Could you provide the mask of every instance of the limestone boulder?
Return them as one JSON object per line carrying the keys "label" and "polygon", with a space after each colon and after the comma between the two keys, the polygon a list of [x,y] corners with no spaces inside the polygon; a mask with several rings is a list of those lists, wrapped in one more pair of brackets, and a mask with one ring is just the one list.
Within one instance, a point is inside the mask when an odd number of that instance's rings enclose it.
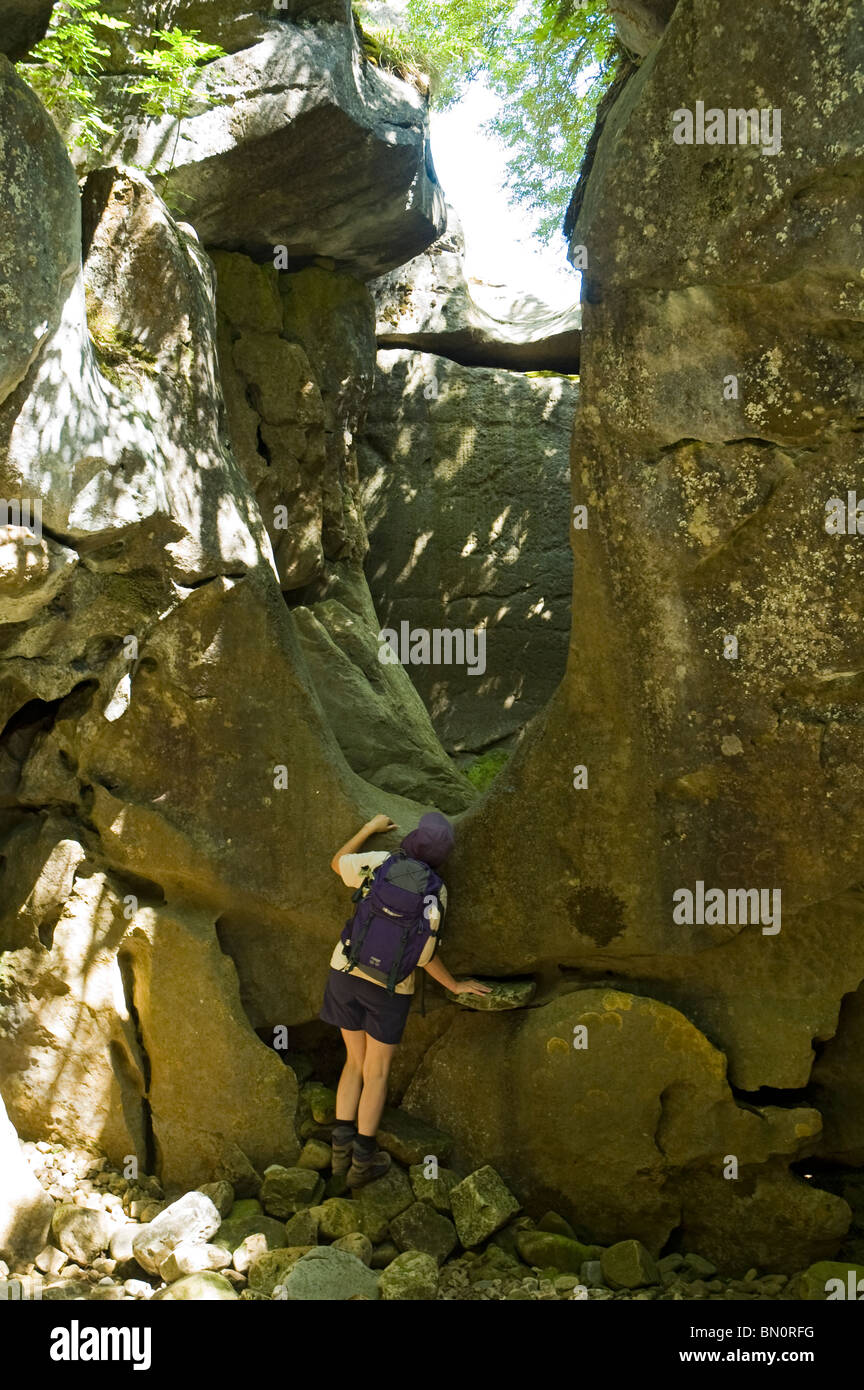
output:
{"label": "limestone boulder", "polygon": [[483,1012],[507,1010],[526,1007],[536,992],[536,982],[532,979],[516,979],[504,981],[489,980],[480,982],[487,984],[490,992],[484,995],[467,993],[457,994],[447,991],[447,998],[461,1008]]}
{"label": "limestone boulder", "polygon": [[[158,1170],[164,1182],[188,1183],[219,1179],[235,1182],[251,1167],[261,1169],[278,1153],[293,1157],[300,1152],[294,1128],[297,1092],[294,1074],[254,1035],[241,1002],[235,965],[220,949],[211,914],[176,908],[142,906],[132,920],[123,953],[133,977],[134,1006],[149,1064],[148,1099]],[[188,982],[195,981],[191,997]],[[207,1237],[218,1230],[219,1220]]]}
{"label": "limestone boulder", "polygon": [[54,1202],[35,1178],[21,1149],[16,1131],[8,1118],[2,1097],[0,1097],[0,1258],[11,1268],[31,1262],[44,1247],[54,1212]]}
{"label": "limestone boulder", "polygon": [[[269,1247],[282,1246],[292,1247],[297,1246],[314,1246],[319,1242],[320,1213],[325,1203],[320,1207],[311,1207],[303,1208],[292,1216],[282,1227],[284,1238]],[[349,1227],[350,1232],[354,1227]]]}
{"label": "limestone boulder", "polygon": [[512,1216],[519,1212],[520,1204],[501,1177],[490,1164],[484,1164],[453,1187],[450,1193],[451,1210],[460,1241],[466,1248],[477,1246],[506,1225]]}
{"label": "limestone boulder", "polygon": [[469,281],[464,268],[464,233],[454,208],[447,206],[447,230],[430,248],[404,265],[373,281],[370,287],[375,298],[378,345],[386,349],[405,348],[446,357],[462,365],[504,368],[516,371],[548,371],[570,374],[579,372],[581,325],[581,310],[577,301],[565,309],[553,308],[529,292]]}
{"label": "limestone boulder", "polygon": [[[543,1269],[554,1268],[563,1272],[579,1274],[584,1263],[590,1260],[598,1247],[583,1244],[565,1235],[538,1229],[526,1229],[515,1232],[515,1247],[521,1259],[529,1266]],[[638,1246],[638,1241],[628,1243]]]}
{"label": "limestone boulder", "polygon": [[332,1242],[350,1234],[359,1233],[360,1229],[359,1209],[356,1204],[346,1198],[330,1198],[319,1206],[311,1209],[312,1216],[317,1219],[317,1231],[319,1240]]}
{"label": "limestone boulder", "polygon": [[442,1265],[458,1244],[456,1229],[450,1219],[436,1211],[430,1203],[418,1201],[391,1221],[390,1232],[400,1251],[415,1250],[422,1251],[433,1256]]}
{"label": "limestone boulder", "polygon": [[215,1204],[199,1190],[187,1193],[164,1209],[151,1223],[137,1232],[133,1239],[133,1255],[144,1270],[156,1274],[173,1253],[194,1246],[206,1248],[206,1242],[219,1228],[221,1219]]}
{"label": "limestone boulder", "polygon": [[[206,1271],[224,1269],[232,1265],[232,1255],[222,1247],[214,1244],[191,1242],[180,1243],[162,1260],[159,1269],[160,1277],[169,1284],[187,1276]],[[266,1245],[265,1237],[261,1236],[261,1243]]]}
{"label": "limestone boulder", "polygon": [[430,153],[426,101],[415,88],[365,59],[350,11],[343,7],[338,22],[316,23],[313,13],[299,16],[296,24],[273,13],[230,38],[230,19],[223,33],[232,48],[237,40],[245,44],[203,68],[195,82],[192,109],[179,128],[174,118],[144,119],[142,99],[131,94],[132,79],[126,73],[101,79],[100,99],[117,129],[100,154],[77,149],[79,170],[115,160],[145,168],[206,243],[272,263],[277,247],[283,264],[298,268],[322,255],[363,277],[379,275],[419,253],[444,230],[444,205]]}
{"label": "limestone boulder", "polygon": [[377,1245],[388,1237],[390,1222],[414,1203],[414,1196],[407,1177],[401,1168],[392,1165],[383,1177],[357,1190],[355,1200],[359,1208],[361,1232]]}
{"label": "limestone boulder", "polygon": [[70,1203],[60,1203],[55,1208],[52,1221],[52,1234],[57,1245],[69,1259],[83,1267],[88,1266],[109,1248],[114,1225],[107,1213],[100,1209],[89,1209]]}
{"label": "limestone boulder", "polygon": [[399,350],[379,353],[378,371],[360,451],[363,505],[371,544],[366,569],[381,629],[396,634],[435,630],[462,633],[463,647],[431,649],[425,662],[411,660],[411,644],[406,640],[403,660],[448,752],[476,753],[510,738],[545,705],[562,677],[566,663],[572,571],[568,539],[569,441],[579,388],[566,378],[530,378],[511,372],[461,367],[442,357]]}
{"label": "limestone boulder", "polygon": [[88,857],[71,824],[47,816],[37,836],[33,818],[2,848],[14,872],[0,875],[8,909],[18,908],[5,941],[10,943],[0,959],[0,1067],[7,1106],[20,1131],[29,1137],[51,1136],[86,1145],[96,1139],[113,1161],[123,1164],[130,1155],[145,1165],[149,1127],[146,1106],[146,1060],[134,1019],[130,983],[117,956],[128,925],[124,887]]}
{"label": "limestone boulder", "polygon": [[450,1193],[460,1180],[458,1175],[452,1170],[440,1166],[421,1163],[410,1166],[409,1175],[413,1190],[418,1202],[428,1202],[440,1213],[445,1215],[450,1213],[451,1209]]}
{"label": "limestone boulder", "polygon": [[261,1202],[270,1217],[289,1218],[302,1209],[313,1207],[319,1202],[324,1190],[324,1181],[317,1172],[297,1167],[287,1167],[281,1164],[271,1164],[264,1172],[261,1193]]}
{"label": "limestone boulder", "polygon": [[[726,1082],[724,1057],[683,1015],[654,999],[590,988],[525,1011],[460,1015],[421,1065],[403,1101],[404,1108],[446,1128],[456,1138],[455,1160],[491,1165],[532,1212],[553,1207],[571,1223],[578,1239],[605,1245],[636,1239],[656,1256],[675,1229],[684,1226],[688,1244],[734,1273],[755,1264],[789,1272],[835,1251],[851,1218],[848,1204],[791,1176],[787,1164],[810,1151],[821,1126],[816,1110],[737,1105]],[[505,1071],[517,1104],[503,1107],[489,1079]],[[727,1177],[730,1155],[735,1158],[737,1177]],[[456,1187],[450,1195],[459,1231]],[[780,1222],[777,1214],[784,1199],[788,1215]]]}
{"label": "limestone boulder", "polygon": [[386,1301],[431,1301],[435,1299],[438,1286],[438,1265],[435,1257],[424,1251],[410,1250],[397,1255],[385,1268],[380,1278],[380,1297]]}
{"label": "limestone boulder", "polygon": [[170,1284],[153,1295],[153,1301],[233,1301],[238,1299],[238,1294],[229,1280],[223,1275],[213,1271],[205,1271],[185,1276]]}
{"label": "limestone boulder", "polygon": [[660,1276],[656,1265],[650,1254],[640,1242],[635,1240],[624,1240],[613,1245],[603,1252],[600,1260],[605,1282],[614,1289],[627,1288],[638,1288],[660,1283]]}
{"label": "limestone boulder", "polygon": [[360,1296],[371,1301],[379,1299],[379,1276],[354,1254],[334,1246],[309,1251],[293,1264],[283,1282],[284,1293],[280,1296],[289,1301],[344,1301]]}

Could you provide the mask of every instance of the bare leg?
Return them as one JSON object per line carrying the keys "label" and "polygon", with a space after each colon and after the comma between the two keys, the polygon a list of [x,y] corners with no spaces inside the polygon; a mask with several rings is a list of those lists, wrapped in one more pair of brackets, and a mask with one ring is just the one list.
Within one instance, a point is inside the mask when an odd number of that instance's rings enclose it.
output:
{"label": "bare leg", "polygon": [[381,1043],[366,1034],[365,1057],[363,1064],[363,1085],[357,1113],[357,1128],[360,1135],[375,1136],[385,1104],[390,1065],[397,1046]]}
{"label": "bare leg", "polygon": [[366,1049],[366,1034],[361,1030],[349,1030],[341,1029],[342,1037],[346,1047],[347,1057],[337,1088],[336,1111],[336,1121],[343,1123],[353,1123],[357,1115],[358,1104],[363,1086],[363,1072]]}

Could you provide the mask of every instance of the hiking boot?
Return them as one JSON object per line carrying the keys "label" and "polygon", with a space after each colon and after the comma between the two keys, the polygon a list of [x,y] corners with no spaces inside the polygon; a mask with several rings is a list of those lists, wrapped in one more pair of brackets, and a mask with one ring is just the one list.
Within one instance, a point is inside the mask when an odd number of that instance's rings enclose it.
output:
{"label": "hiking boot", "polygon": [[389,1171],[391,1164],[391,1157],[386,1151],[375,1150],[369,1155],[364,1157],[353,1150],[353,1160],[347,1173],[346,1184],[349,1189],[355,1190],[368,1184],[383,1176]]}

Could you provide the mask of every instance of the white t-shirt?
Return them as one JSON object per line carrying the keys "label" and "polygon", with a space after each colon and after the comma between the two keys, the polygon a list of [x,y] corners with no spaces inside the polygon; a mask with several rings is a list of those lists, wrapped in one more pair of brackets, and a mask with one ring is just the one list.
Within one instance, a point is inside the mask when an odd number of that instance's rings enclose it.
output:
{"label": "white t-shirt", "polygon": [[[393,851],[369,851],[341,856],[339,862],[340,875],[347,888],[359,888],[367,875],[390,857]],[[436,945],[436,935],[440,926],[441,916],[436,905],[430,905],[429,920],[431,935],[418,962],[421,967],[432,958]],[[331,968],[343,970],[348,962],[344,948],[340,939],[331,958]],[[414,971],[403,981],[395,985],[396,994],[412,994],[414,990]],[[365,979],[384,988],[381,982],[364,973],[356,966],[350,975]],[[442,885],[440,896],[442,910],[446,910],[446,888]]]}

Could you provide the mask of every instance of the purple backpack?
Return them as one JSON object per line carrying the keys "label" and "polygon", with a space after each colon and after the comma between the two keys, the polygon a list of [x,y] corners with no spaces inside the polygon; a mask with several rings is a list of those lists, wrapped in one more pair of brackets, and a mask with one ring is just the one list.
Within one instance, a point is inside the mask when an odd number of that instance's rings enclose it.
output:
{"label": "purple backpack", "polygon": [[362,896],[368,878],[355,893],[353,900],[359,903],[353,916],[347,923],[340,938],[349,962],[343,969],[348,972],[357,967],[394,993],[396,984],[406,979],[415,968],[432,934],[428,917],[433,903],[440,911],[439,894],[444,882],[430,866],[399,851],[389,856],[373,873],[368,893]]}

